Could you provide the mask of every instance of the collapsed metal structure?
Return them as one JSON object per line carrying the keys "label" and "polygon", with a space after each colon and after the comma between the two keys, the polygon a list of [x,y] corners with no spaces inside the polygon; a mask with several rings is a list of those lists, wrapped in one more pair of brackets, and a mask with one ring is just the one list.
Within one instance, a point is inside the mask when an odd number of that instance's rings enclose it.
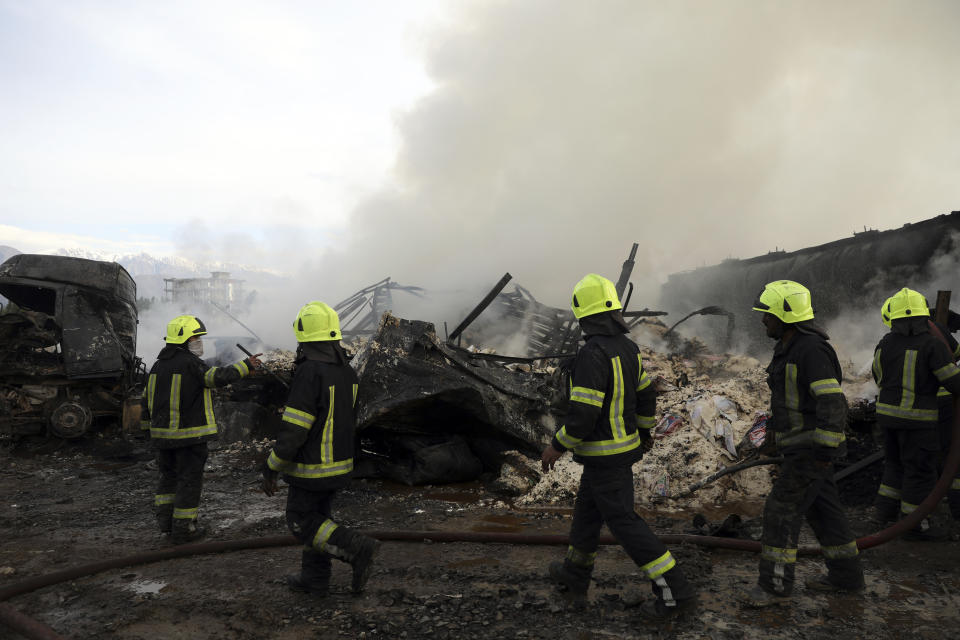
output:
{"label": "collapsed metal structure", "polygon": [[[791,252],[779,250],[749,259],[730,259],[716,265],[670,275],[661,289],[661,300],[669,301],[673,308],[684,310],[720,305],[741,318],[750,312],[753,301],[766,283],[780,279],[790,279],[803,283],[811,290],[818,319],[829,320],[844,311],[863,308],[878,309],[884,298],[906,285],[931,295],[938,289],[957,289],[941,279],[955,277],[955,267],[960,255],[960,210],[889,231],[865,230],[848,238]],[[747,342],[749,322],[737,322],[736,336]]]}

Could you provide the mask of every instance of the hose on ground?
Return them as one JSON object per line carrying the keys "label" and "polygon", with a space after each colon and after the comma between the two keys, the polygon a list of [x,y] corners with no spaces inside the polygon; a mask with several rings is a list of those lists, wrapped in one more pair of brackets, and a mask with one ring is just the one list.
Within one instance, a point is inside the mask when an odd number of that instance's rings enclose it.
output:
{"label": "hose on ground", "polygon": [[[303,544],[292,536],[271,536],[258,538],[189,544],[96,562],[20,581],[0,588],[0,604],[13,597],[55,584],[113,569],[196,555]],[[951,446],[941,475],[933,490],[914,512],[886,529],[856,540],[859,549],[868,549],[887,542],[913,528],[934,509],[947,492],[960,465],[960,397],[955,397]],[[366,531],[365,533],[382,541],[433,542],[461,542],[548,545],[569,545],[569,536],[565,534],[533,534],[449,531],[389,531]],[[0,622],[19,632],[30,640],[64,640],[54,630],[22,614],[8,605],[1,605],[0,610]],[[695,544],[708,547],[755,552],[761,551],[761,543],[749,540],[682,534],[667,534],[658,537],[666,544]],[[812,555],[819,553],[819,547],[801,547],[799,554]],[[600,537],[600,544],[608,545],[618,544],[611,535]]]}

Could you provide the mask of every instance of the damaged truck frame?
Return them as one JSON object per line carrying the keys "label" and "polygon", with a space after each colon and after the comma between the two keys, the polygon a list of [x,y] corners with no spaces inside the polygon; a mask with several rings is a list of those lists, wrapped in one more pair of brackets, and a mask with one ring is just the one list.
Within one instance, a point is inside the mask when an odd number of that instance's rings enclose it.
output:
{"label": "damaged truck frame", "polygon": [[124,268],[117,263],[58,256],[18,254],[0,264],[0,295],[6,299],[0,317],[0,435],[12,436],[52,434],[67,439],[82,438],[97,418],[110,417],[121,423],[125,409],[134,405],[128,401],[142,376],[142,363],[136,355],[137,315],[135,282]]}

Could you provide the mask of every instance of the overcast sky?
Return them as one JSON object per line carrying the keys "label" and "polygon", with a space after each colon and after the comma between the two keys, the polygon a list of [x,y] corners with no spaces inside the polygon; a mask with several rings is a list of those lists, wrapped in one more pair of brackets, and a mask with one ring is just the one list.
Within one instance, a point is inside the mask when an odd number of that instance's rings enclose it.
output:
{"label": "overcast sky", "polygon": [[337,293],[301,294],[333,298],[390,275],[406,285],[491,287],[506,270],[550,304],[563,305],[573,283],[589,270],[615,278],[632,242],[641,243],[635,280],[653,286],[669,273],[722,260],[832,241],[867,227],[885,230],[960,208],[960,2],[944,1],[672,1],[611,0],[268,2],[59,2],[0,0],[0,242],[27,251],[69,246],[234,260],[311,276],[310,292],[336,280]]}

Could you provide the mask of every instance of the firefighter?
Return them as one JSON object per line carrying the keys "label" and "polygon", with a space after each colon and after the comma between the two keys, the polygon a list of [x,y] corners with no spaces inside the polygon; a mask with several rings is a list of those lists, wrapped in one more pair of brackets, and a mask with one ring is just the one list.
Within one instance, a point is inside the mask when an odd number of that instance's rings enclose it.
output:
{"label": "firefighter", "polygon": [[794,585],[799,533],[805,517],[820,543],[828,574],[805,580],[807,589],[829,592],[852,592],[861,590],[865,584],[858,549],[840,502],[833,476],[833,459],[846,453],[845,431],[847,404],[840,386],[842,374],[838,359],[824,331],[815,324],[810,292],[801,284],[786,279],[768,283],[754,304],[753,309],[761,312],[767,336],[777,341],[767,372],[771,396],[771,416],[768,422],[768,436],[773,433],[775,448],[785,457],[766,502],[763,515],[762,546],[758,583],[738,597],[748,606],[761,607],[789,602]]}
{"label": "firefighter", "polygon": [[[952,444],[954,411],[953,406],[953,394],[942,386],[937,391],[938,409],[938,427],[940,438],[941,454],[937,474],[941,472]],[[936,327],[947,342],[955,362],[960,359],[960,343],[953,337],[953,332],[960,328],[960,315],[950,310],[947,326],[935,323]],[[955,529],[960,520],[960,469],[958,469],[953,478],[947,499]],[[956,533],[951,539],[956,539]]]}
{"label": "firefighter", "polygon": [[293,590],[316,596],[328,595],[332,556],[352,565],[351,589],[355,594],[362,591],[371,573],[374,557],[380,545],[378,541],[351,530],[333,520],[331,513],[332,501],[337,490],[347,485],[353,468],[358,380],[340,343],[341,337],[339,319],[335,311],[324,302],[313,301],[302,307],[293,323],[293,329],[298,345],[294,375],[275,444],[263,468],[263,490],[270,497],[277,491],[277,477],[280,473],[289,486],[286,507],[286,518],[289,529],[306,546],[302,552],[300,573],[286,576],[287,585]]}
{"label": "firefighter", "polygon": [[[883,308],[884,320],[888,320],[891,331],[882,338],[875,351],[872,370],[874,378],[880,390],[877,402],[877,420],[884,433],[885,458],[884,471],[875,504],[877,519],[883,521],[893,520],[913,512],[932,490],[937,480],[937,461],[941,448],[941,435],[939,426],[938,389],[942,387],[946,393],[960,393],[960,370],[954,362],[954,355],[940,329],[930,321],[926,299],[918,292],[905,288],[887,300]],[[905,534],[903,538],[923,541],[944,539],[948,533],[925,518],[914,528]]]}
{"label": "firefighter", "polygon": [[637,345],[625,335],[629,331],[620,311],[622,307],[612,281],[595,274],[588,274],[574,287],[571,306],[585,336],[585,343],[576,356],[570,375],[569,405],[564,422],[542,453],[542,469],[546,473],[567,450],[573,451],[573,460],[583,465],[583,469],[575,503],[568,550],[564,560],[551,563],[549,573],[579,604],[585,599],[594,566],[601,527],[605,524],[630,557],[650,579],[655,598],[641,604],[642,615],[654,619],[666,619],[696,604],[696,594],[670,552],[634,510],[634,490],[632,466],[652,441],[656,396],[650,377],[645,373]]}
{"label": "firefighter", "polygon": [[202,361],[203,343],[201,337],[207,333],[201,319],[191,315],[180,315],[167,324],[164,346],[150,371],[141,403],[141,429],[148,430],[156,450],[160,478],[154,501],[156,517],[161,532],[171,535],[173,543],[180,544],[201,538],[206,534],[204,528],[196,525],[202,489],[203,469],[208,456],[207,442],[218,434],[218,426],[215,417],[211,389],[229,384],[246,376],[261,365],[257,354],[226,367],[209,367]]}

